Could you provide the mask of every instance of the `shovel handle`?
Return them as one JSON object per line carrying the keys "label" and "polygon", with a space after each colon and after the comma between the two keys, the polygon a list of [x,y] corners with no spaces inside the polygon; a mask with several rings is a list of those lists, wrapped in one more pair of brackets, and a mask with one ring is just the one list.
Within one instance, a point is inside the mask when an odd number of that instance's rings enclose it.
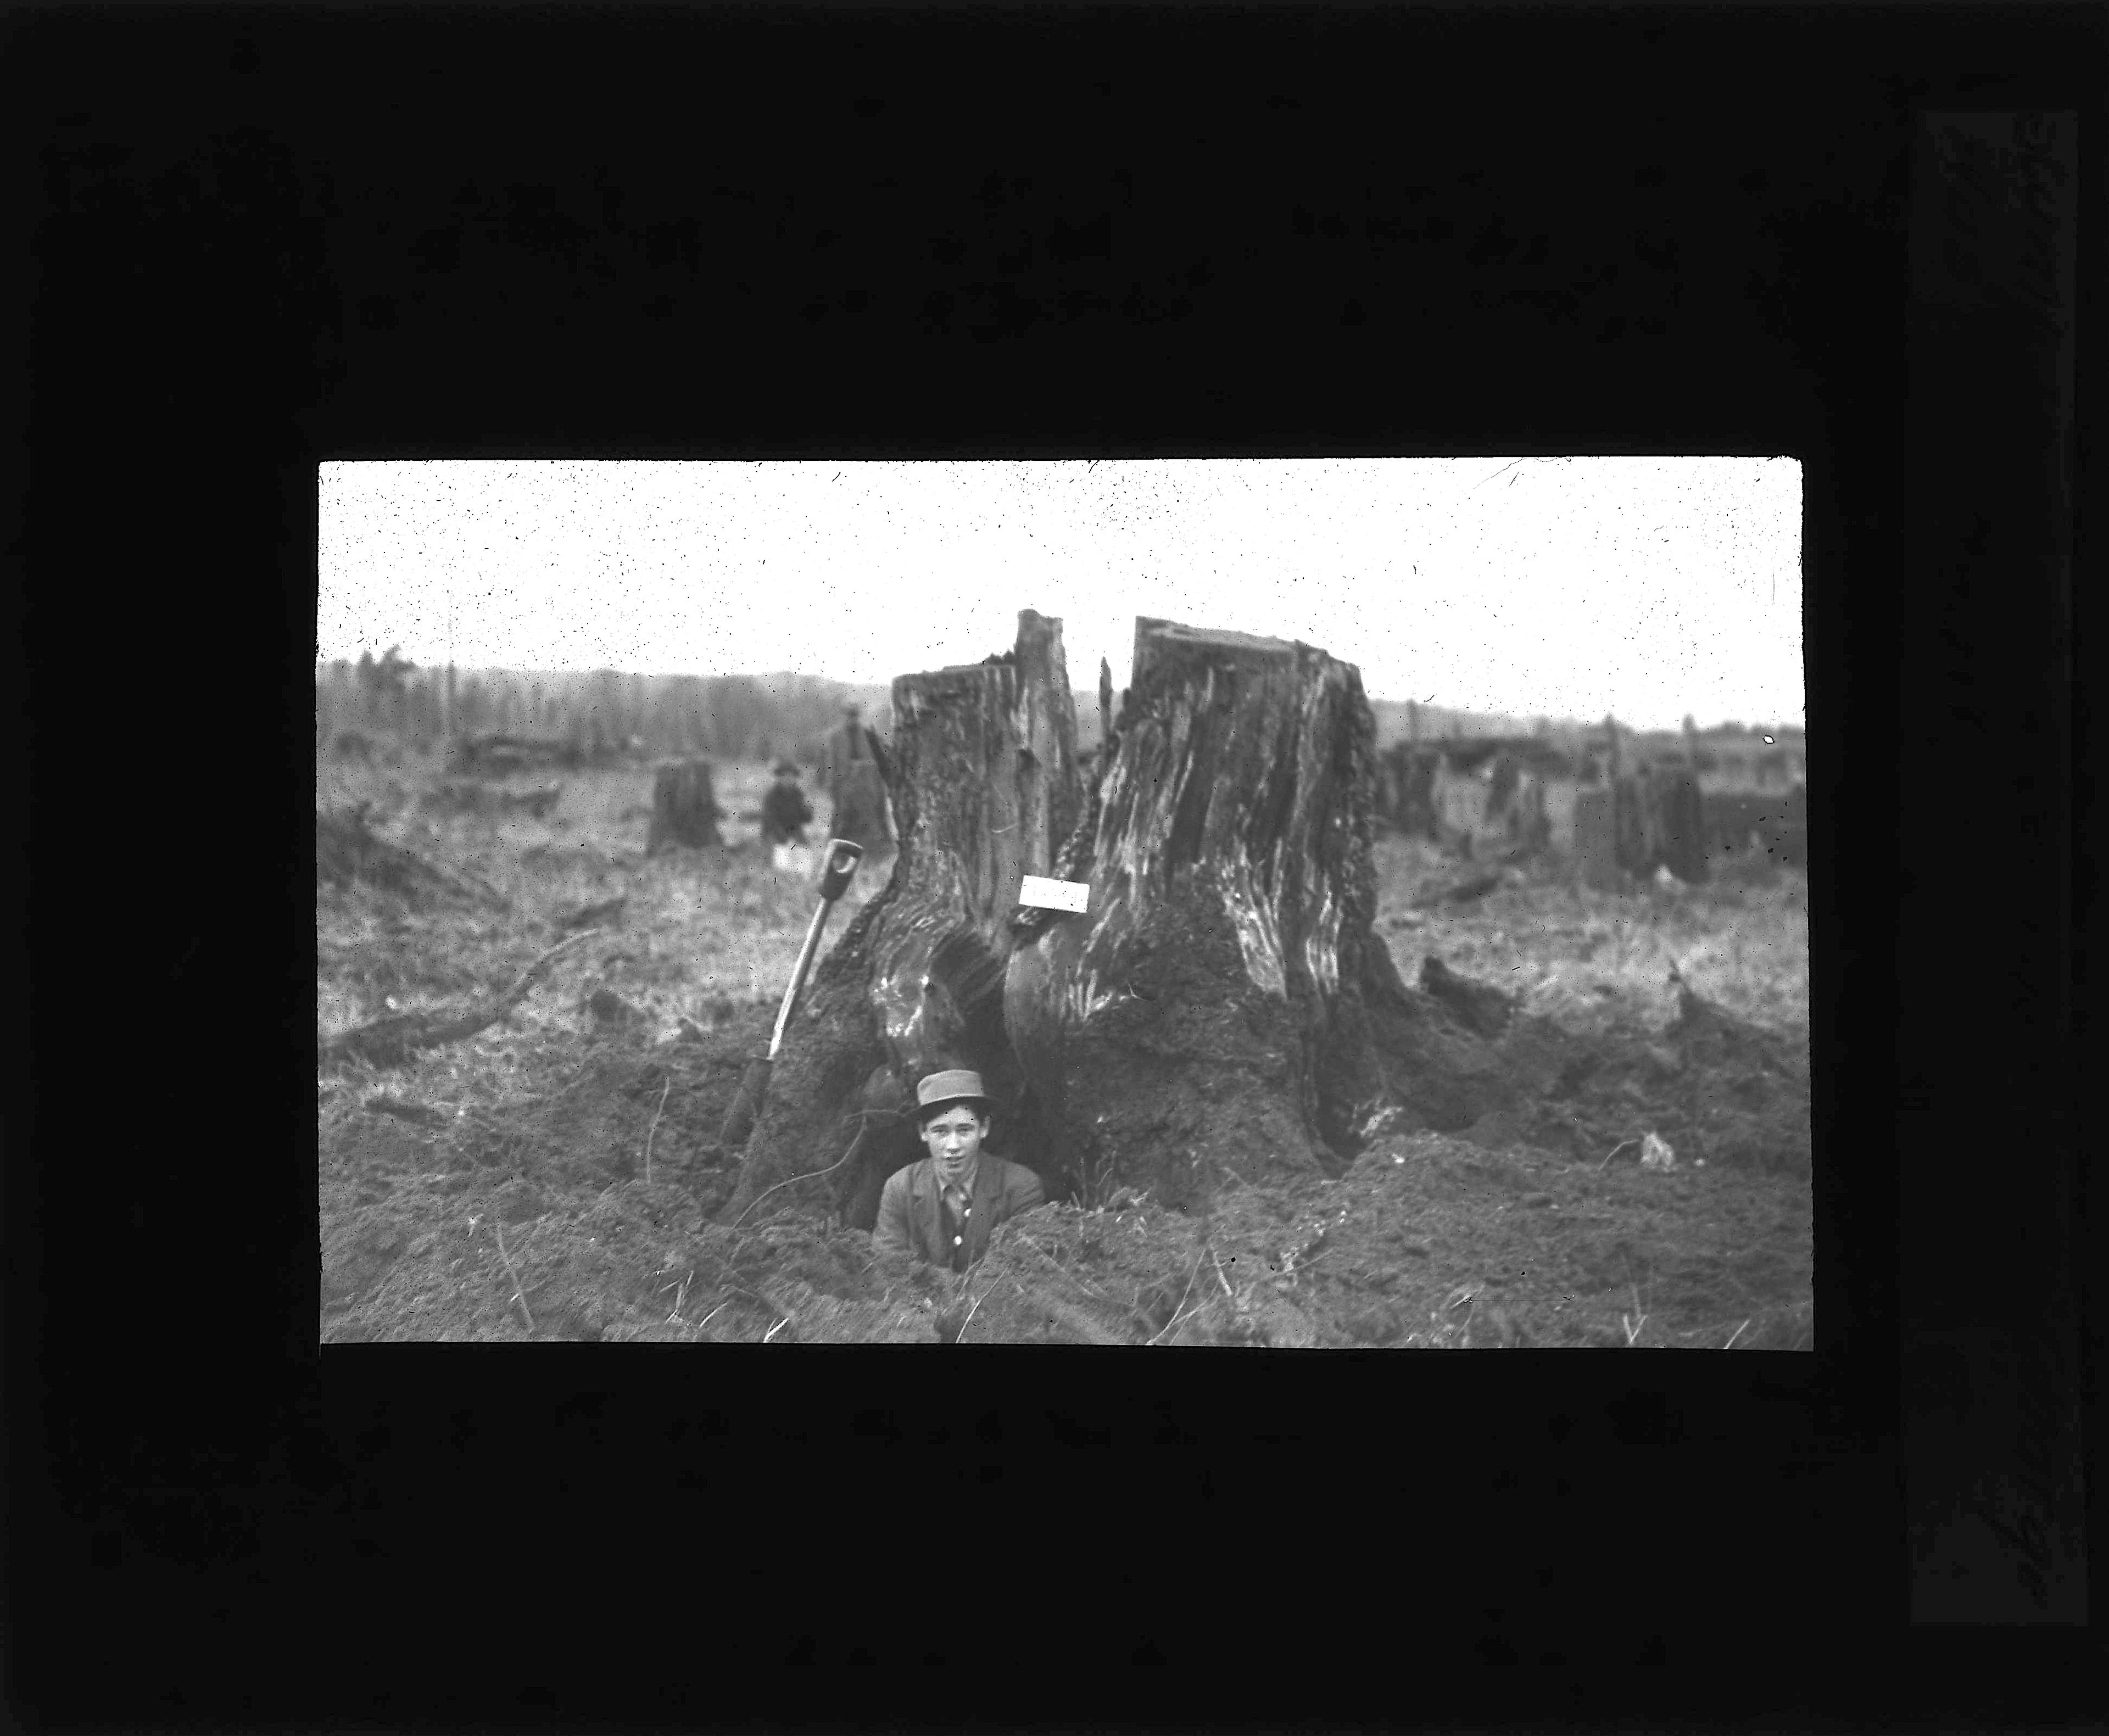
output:
{"label": "shovel handle", "polygon": [[767,1054],[772,1060],[778,1053],[799,994],[810,968],[831,907],[847,886],[863,854],[863,846],[850,841],[838,839],[829,841],[829,859],[820,887],[820,902],[817,904],[775,1023]]}
{"label": "shovel handle", "polygon": [[820,895],[824,903],[833,904],[846,891],[864,852],[864,846],[851,841],[837,838],[829,841],[828,862],[819,887]]}

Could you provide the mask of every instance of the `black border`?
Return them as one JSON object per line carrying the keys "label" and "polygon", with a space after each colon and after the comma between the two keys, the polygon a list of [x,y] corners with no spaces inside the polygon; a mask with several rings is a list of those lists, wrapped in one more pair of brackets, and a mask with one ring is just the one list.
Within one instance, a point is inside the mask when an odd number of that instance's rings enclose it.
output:
{"label": "black border", "polygon": [[[1896,1046],[1913,1041],[2003,1089],[1994,1053],[2056,1055],[2060,1032],[1957,1031],[1944,1008],[1900,998],[1890,936],[1899,836],[1952,852],[1949,819],[1899,804],[1906,201],[1910,115],[1922,106],[2069,107],[2100,127],[2103,24],[2086,9],[1447,8],[1041,10],[43,11],[10,20],[2,92],[26,257],[27,590],[30,1066],[8,1110],[8,1693],[25,1723],[741,1721],[817,1717],[743,1664],[924,1653],[1021,1665],[984,1687],[854,1699],[865,1719],[1059,1721],[1078,1666],[1134,1659],[1208,1662],[1219,1693],[1073,1702],[1091,1723],[1759,1716],[1868,1720],[1973,1706],[1989,1682],[2018,1722],[2057,1705],[2091,1635],[1909,1632],[1898,1455]],[[305,812],[316,461],[360,455],[1493,452],[1785,452],[1804,463],[1811,799],[1831,841],[1814,867],[1819,1355],[1614,1363],[1601,1357],[1152,1362],[1092,1356],[624,1358],[414,1350],[316,1358]],[[2004,852],[2016,898],[2048,885],[2061,838]],[[2102,282],[2099,179],[2088,181],[2081,285]],[[1458,1688],[1455,1666],[1514,1661],[1559,1671]],[[2009,966],[1958,951],[1958,1004]],[[1969,1201],[1992,1234],[2024,1229],[1996,1192]],[[2013,1149],[2057,1130],[2020,1100]],[[1583,1691],[1583,1675],[1633,1662],[1662,1667]]]}

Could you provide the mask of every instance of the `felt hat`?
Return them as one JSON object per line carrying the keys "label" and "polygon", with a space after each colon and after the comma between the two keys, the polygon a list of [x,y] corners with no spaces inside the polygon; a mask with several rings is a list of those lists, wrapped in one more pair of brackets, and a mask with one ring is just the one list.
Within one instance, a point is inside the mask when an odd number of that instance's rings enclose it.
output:
{"label": "felt hat", "polygon": [[955,1100],[971,1099],[986,1104],[987,1101],[980,1075],[974,1071],[950,1070],[932,1073],[919,1082],[917,1090],[919,1108]]}
{"label": "felt hat", "polygon": [[788,774],[795,777],[798,775],[799,769],[795,764],[788,760],[782,760],[776,764],[774,769],[775,775]]}

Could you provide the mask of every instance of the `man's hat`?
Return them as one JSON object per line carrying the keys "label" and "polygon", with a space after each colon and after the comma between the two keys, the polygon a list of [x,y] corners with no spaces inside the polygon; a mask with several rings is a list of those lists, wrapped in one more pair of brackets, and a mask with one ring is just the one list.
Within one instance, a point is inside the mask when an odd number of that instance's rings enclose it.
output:
{"label": "man's hat", "polygon": [[856,713],[860,711],[860,703],[853,697],[845,697],[841,703],[841,709],[846,712]]}
{"label": "man's hat", "polygon": [[921,1080],[917,1088],[919,1108],[959,1099],[974,1099],[986,1103],[987,1100],[979,1073],[962,1069],[934,1072]]}
{"label": "man's hat", "polygon": [[779,760],[774,769],[776,775],[789,774],[795,777],[798,775],[799,769],[796,764],[788,760]]}

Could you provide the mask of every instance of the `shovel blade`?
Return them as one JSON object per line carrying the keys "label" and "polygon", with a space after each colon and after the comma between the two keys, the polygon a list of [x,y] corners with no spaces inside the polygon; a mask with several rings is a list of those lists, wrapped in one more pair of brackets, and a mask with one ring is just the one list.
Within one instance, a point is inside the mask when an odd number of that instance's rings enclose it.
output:
{"label": "shovel blade", "polygon": [[720,1143],[727,1149],[744,1145],[765,1104],[774,1061],[765,1056],[752,1057],[721,1125]]}

